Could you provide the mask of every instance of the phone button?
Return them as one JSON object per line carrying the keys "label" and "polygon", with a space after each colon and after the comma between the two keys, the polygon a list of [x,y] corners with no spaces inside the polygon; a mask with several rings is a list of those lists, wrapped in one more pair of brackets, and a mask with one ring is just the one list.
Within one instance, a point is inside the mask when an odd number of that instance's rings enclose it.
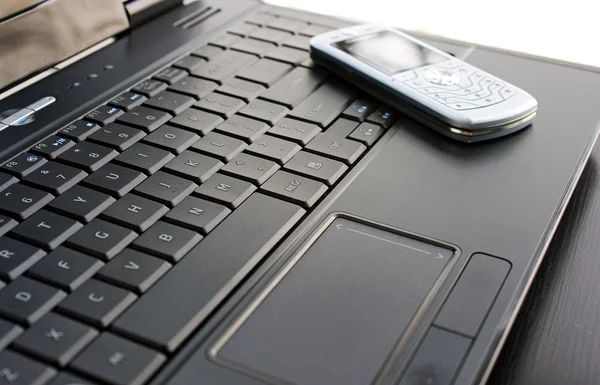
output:
{"label": "phone button", "polygon": [[445,104],[449,107],[456,110],[464,110],[477,108],[482,107],[477,105],[460,101],[461,102],[446,102]]}
{"label": "phone button", "polygon": [[516,94],[516,90],[513,87],[507,86],[503,88],[503,89],[498,92],[505,101]]}
{"label": "phone button", "polygon": [[428,82],[435,84],[446,86],[451,86],[460,83],[461,77],[457,74],[453,72],[435,68],[433,69],[428,69],[424,71],[423,76]]}

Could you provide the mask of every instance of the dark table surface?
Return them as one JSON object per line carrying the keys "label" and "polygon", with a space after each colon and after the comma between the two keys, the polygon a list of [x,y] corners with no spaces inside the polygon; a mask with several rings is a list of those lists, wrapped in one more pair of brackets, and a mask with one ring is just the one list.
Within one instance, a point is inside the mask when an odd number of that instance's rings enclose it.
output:
{"label": "dark table surface", "polygon": [[596,146],[588,163],[551,244],[489,380],[487,385],[600,385],[600,180],[599,176],[600,148]]}

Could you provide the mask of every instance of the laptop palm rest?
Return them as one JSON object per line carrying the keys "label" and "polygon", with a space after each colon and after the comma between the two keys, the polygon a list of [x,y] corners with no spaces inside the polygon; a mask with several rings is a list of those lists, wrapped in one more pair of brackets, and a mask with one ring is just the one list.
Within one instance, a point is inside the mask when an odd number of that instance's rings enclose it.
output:
{"label": "laptop palm rest", "polygon": [[213,359],[223,364],[267,382],[302,385],[324,385],[328,384],[363,385],[371,382],[405,330],[408,330],[420,307],[434,290],[456,252],[445,246],[356,220],[337,217],[325,229],[312,245],[299,253],[281,271],[217,343],[212,350]]}

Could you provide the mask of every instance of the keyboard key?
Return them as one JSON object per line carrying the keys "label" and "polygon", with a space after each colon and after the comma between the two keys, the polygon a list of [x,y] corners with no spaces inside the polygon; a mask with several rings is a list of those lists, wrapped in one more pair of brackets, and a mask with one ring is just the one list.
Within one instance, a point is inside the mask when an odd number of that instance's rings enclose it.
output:
{"label": "keyboard key", "polygon": [[132,242],[138,236],[135,232],[120,226],[99,219],[95,219],[85,226],[67,241],[68,245],[100,258],[105,261],[112,258]]}
{"label": "keyboard key", "polygon": [[253,81],[259,83],[268,87],[273,84],[285,74],[293,68],[286,64],[267,59],[260,59],[260,60],[245,68],[238,72],[236,76],[243,79]]}
{"label": "keyboard key", "polygon": [[186,70],[190,72],[195,69],[206,63],[206,61],[200,58],[199,58],[192,56],[186,56],[173,63],[173,67],[180,68]]}
{"label": "keyboard key", "polygon": [[224,206],[209,201],[194,197],[187,197],[178,205],[167,214],[164,219],[175,224],[186,227],[203,234],[207,234],[213,229],[232,212]]}
{"label": "keyboard key", "polygon": [[0,211],[2,211],[8,215],[17,219],[22,220],[27,218],[44,206],[54,198],[51,194],[17,183],[10,186],[0,194]]}
{"label": "keyboard key", "polygon": [[153,224],[168,211],[167,207],[154,201],[138,196],[131,194],[127,194],[103,212],[102,216],[121,225],[128,227],[138,232],[143,232]]}
{"label": "keyboard key", "polygon": [[349,168],[341,162],[335,161],[318,155],[303,151],[299,151],[284,167],[286,169],[294,172],[320,181],[330,186],[334,184]]}
{"label": "keyboard key", "polygon": [[98,277],[109,282],[123,287],[136,293],[141,294],[148,290],[152,285],[170,269],[171,265],[162,260],[131,249],[126,249],[112,260],[98,272]]}
{"label": "keyboard key", "polygon": [[375,102],[369,99],[365,99],[361,98],[352,103],[351,105],[346,108],[342,115],[344,117],[362,122],[374,111],[377,106]]}
{"label": "keyboard key", "polygon": [[0,291],[0,314],[5,317],[18,323],[24,326],[30,326],[48,312],[66,296],[64,292],[47,285],[25,277],[19,277]]}
{"label": "keyboard key", "polygon": [[218,160],[205,155],[190,151],[185,151],[179,155],[164,166],[163,170],[193,181],[197,184],[203,183],[205,181],[222,167],[223,163]]}
{"label": "keyboard key", "polygon": [[325,133],[321,133],[306,146],[306,149],[343,162],[347,164],[353,164],[358,158],[367,148],[362,144],[351,140],[343,139],[333,135]]}
{"label": "keyboard key", "polygon": [[[186,95],[195,97],[196,99],[200,99],[216,89],[218,86],[218,84],[213,82],[201,79],[188,76],[174,83],[169,89],[170,90],[185,94]],[[201,59],[196,59],[203,61]]]}
{"label": "keyboard key", "polygon": [[231,116],[246,104],[245,102],[239,99],[224,95],[219,94],[214,92],[209,94],[202,99],[197,103],[196,103],[195,107],[212,112],[221,116],[227,118]]}
{"label": "keyboard key", "polygon": [[385,128],[389,128],[395,121],[397,116],[394,110],[386,106],[382,106],[370,115],[368,116],[367,120],[368,122],[377,124]]}
{"label": "keyboard key", "polygon": [[52,252],[35,264],[28,272],[30,276],[59,288],[67,292],[71,292],[79,287],[96,273],[103,265],[99,260],[63,246],[61,246]]}
{"label": "keyboard key", "polygon": [[279,171],[260,188],[264,191],[274,195],[280,198],[288,200],[303,207],[308,208],[314,205],[319,198],[327,191],[327,187],[322,183],[303,177],[295,175],[285,171]]}
{"label": "keyboard key", "polygon": [[116,123],[110,123],[89,136],[89,140],[97,143],[106,146],[122,151],[128,148],[146,135],[143,131],[131,127]]}
{"label": "keyboard key", "polygon": [[349,137],[350,139],[354,139],[361,142],[367,146],[371,146],[384,132],[382,127],[377,125],[365,122],[356,128]]}
{"label": "keyboard key", "polygon": [[114,121],[118,117],[124,113],[123,111],[115,107],[109,106],[101,106],[85,115],[85,119],[101,125],[105,125]]}
{"label": "keyboard key", "polygon": [[189,130],[193,131],[199,134],[205,135],[212,130],[218,125],[224,121],[220,116],[203,111],[192,108],[189,108],[177,116],[172,119],[169,123],[170,124]]}
{"label": "keyboard key", "polygon": [[142,104],[147,98],[139,93],[131,92],[125,92],[120,95],[114,98],[107,103],[110,105],[119,108],[123,110],[128,111],[137,106]]}
{"label": "keyboard key", "polygon": [[9,186],[18,182],[19,180],[16,178],[10,175],[0,172],[0,191],[2,191],[8,187]]}
{"label": "keyboard key", "polygon": [[231,46],[232,49],[257,55],[261,56],[273,50],[276,46],[275,44],[268,42],[251,39],[242,39],[236,43]]}
{"label": "keyboard key", "polygon": [[118,156],[114,161],[124,164],[125,166],[134,168],[148,174],[153,174],[167,163],[172,160],[175,156],[168,151],[144,144],[140,143],[136,143],[136,144]]}
{"label": "keyboard key", "polygon": [[88,174],[79,169],[62,164],[51,160],[22,179],[24,181],[33,184],[36,188],[40,188],[48,191],[55,195],[60,195],[85,178]]}
{"label": "keyboard key", "polygon": [[41,247],[52,250],[57,247],[68,238],[84,226],[82,224],[74,220],[46,210],[41,210],[36,213],[16,227],[12,230],[11,234]]}
{"label": "keyboard key", "polygon": [[186,76],[187,76],[187,72],[185,70],[178,68],[169,67],[163,69],[153,76],[155,79],[163,81],[169,84],[172,84]]}
{"label": "keyboard key", "polygon": [[244,80],[236,78],[230,78],[224,80],[222,85],[218,89],[219,92],[242,99],[246,101],[250,101],[254,99],[266,89],[261,85]]}
{"label": "keyboard key", "polygon": [[331,81],[324,84],[302,102],[290,112],[290,116],[316,124],[323,128],[328,126],[356,97],[357,93],[356,89],[350,87],[344,83],[337,81]]}
{"label": "keyboard key", "polygon": [[10,281],[15,279],[45,256],[46,254],[44,251],[38,248],[21,242],[7,237],[0,237],[0,277],[5,281]]}
{"label": "keyboard key", "polygon": [[310,24],[298,31],[300,34],[312,37],[328,32],[334,29],[336,29],[335,28],[323,26],[315,24]]}
{"label": "keyboard key", "polygon": [[244,36],[246,36],[259,28],[255,26],[250,24],[244,23],[238,23],[238,24],[232,27],[228,30],[228,33]]}
{"label": "keyboard key", "polygon": [[[192,74],[196,76],[219,82],[257,60],[255,56],[240,52],[230,51],[225,51],[217,56],[211,58],[207,64],[193,71]],[[235,46],[240,43],[236,43]]]}
{"label": "keyboard key", "polygon": [[298,67],[286,75],[268,89],[266,93],[261,94],[261,98],[278,103],[283,104],[291,108],[295,107],[316,89],[319,85],[323,83],[326,77],[323,73],[300,67]]}
{"label": "keyboard key", "polygon": [[140,385],[145,383],[158,369],[166,359],[163,355],[147,348],[108,333],[104,333],[72,363],[73,369],[111,385]]}
{"label": "keyboard key", "polygon": [[132,92],[139,93],[147,97],[151,97],[157,94],[163,90],[167,88],[167,84],[161,81],[153,79],[147,79],[132,88]]}
{"label": "keyboard key", "polygon": [[139,171],[111,163],[109,163],[86,178],[83,183],[97,189],[117,197],[122,197],[147,178],[146,175]]}
{"label": "keyboard key", "polygon": [[95,385],[90,382],[65,372],[62,372],[56,377],[47,385]]}
{"label": "keyboard key", "polygon": [[249,142],[251,142],[255,140],[268,130],[270,127],[265,123],[252,119],[238,115],[235,115],[230,118],[216,127],[215,131],[219,131]]}
{"label": "keyboard key", "polygon": [[67,138],[55,135],[51,135],[36,145],[31,148],[31,152],[41,155],[50,159],[54,159],[55,158],[67,149],[73,146],[75,143]]}
{"label": "keyboard key", "polygon": [[188,195],[192,193],[197,186],[196,184],[186,179],[166,173],[162,171],[159,171],[151,176],[138,186],[134,191],[138,194],[159,202],[170,207],[173,207],[183,200]]}
{"label": "keyboard key", "polygon": [[62,194],[51,202],[48,207],[53,210],[57,211],[62,214],[73,218],[81,222],[86,223],[90,221],[98,215],[115,201],[115,199],[106,194],[77,185],[73,187],[66,192]]}
{"label": "keyboard key", "polygon": [[90,279],[66,298],[58,307],[60,311],[66,314],[80,319],[97,327],[102,328],[106,327],[138,298],[132,293],[123,289],[116,287],[94,279]]}
{"label": "keyboard key", "polygon": [[308,51],[310,50],[310,38],[305,36],[300,35],[296,35],[289,38],[281,43],[285,46],[303,50]]}
{"label": "keyboard key", "polygon": [[332,137],[345,138],[351,134],[356,128],[360,124],[356,121],[343,118],[338,118],[332,125],[327,128],[326,132],[328,136]]}
{"label": "keyboard key", "polygon": [[119,118],[118,122],[126,124],[143,130],[147,132],[151,132],[161,126],[172,118],[172,116],[166,112],[161,111],[143,106],[138,106]]}
{"label": "keyboard key", "polygon": [[13,342],[18,336],[22,334],[23,330],[22,328],[16,325],[11,322],[0,319],[0,349],[5,350],[3,349]]}
{"label": "keyboard key", "polygon": [[62,153],[57,159],[67,162],[77,167],[83,168],[86,172],[92,172],[97,170],[116,156],[119,153],[112,149],[85,141],[79,143]]}
{"label": "keyboard key", "polygon": [[263,183],[277,171],[279,167],[275,162],[243,153],[240,153],[223,167],[222,172],[248,181],[259,186]]}
{"label": "keyboard key", "polygon": [[260,40],[273,43],[278,44],[288,39],[292,34],[288,32],[266,28],[259,28],[250,34],[249,37],[253,39]]}
{"label": "keyboard key", "polygon": [[279,47],[267,53],[265,57],[272,59],[291,64],[295,64],[297,65],[309,58],[309,53],[303,50],[287,47]]}
{"label": "keyboard key", "polygon": [[[254,194],[194,248],[114,323],[113,327],[121,333],[143,341],[165,351],[172,352],[199,326],[212,311],[230,292],[222,290],[225,284],[235,286],[269,252],[272,246],[277,244],[303,215],[305,211],[299,207],[286,202],[260,194]],[[150,318],[154,322],[147,322]]]}
{"label": "keyboard key", "polygon": [[15,341],[14,347],[19,350],[35,356],[56,366],[60,367],[64,367],[84,348],[98,335],[97,331],[87,326],[54,313],[49,313],[31,328]]}
{"label": "keyboard key", "polygon": [[287,19],[277,17],[269,20],[266,24],[269,28],[277,29],[294,33],[304,28],[308,25],[306,22],[302,21]]}
{"label": "keyboard key", "polygon": [[145,232],[134,242],[133,246],[146,252],[162,258],[172,263],[179,261],[182,258],[202,239],[201,235],[193,231],[183,228],[161,221],[159,221],[151,227]]}
{"label": "keyboard key", "polygon": [[0,365],[2,376],[1,377],[3,384],[18,385],[44,385],[56,375],[56,371],[48,366],[43,365],[17,353],[8,350],[0,353]]}
{"label": "keyboard key", "polygon": [[19,223],[15,220],[6,216],[0,214],[0,236],[4,235],[18,224]]}
{"label": "keyboard key", "polygon": [[217,158],[226,163],[243,150],[247,145],[242,141],[228,136],[213,132],[211,132],[193,145],[191,149],[198,151]]}
{"label": "keyboard key", "polygon": [[85,139],[94,132],[100,128],[100,126],[94,123],[81,120],[78,120],[61,129],[57,134],[71,139],[77,142]]}
{"label": "keyboard key", "polygon": [[192,132],[184,130],[167,125],[164,125],[157,130],[147,136],[144,141],[175,153],[179,154],[185,150],[198,140],[201,138]]}
{"label": "keyboard key", "polygon": [[271,14],[264,12],[256,12],[251,14],[246,18],[245,22],[248,23],[262,26],[264,25],[274,18]]}
{"label": "keyboard key", "polygon": [[177,115],[189,107],[197,101],[192,97],[168,91],[163,91],[144,103],[144,105],[161,110],[168,112],[173,115]]}
{"label": "keyboard key", "polygon": [[195,191],[196,194],[208,199],[215,200],[220,203],[225,205],[232,209],[236,208],[252,194],[256,190],[255,186],[248,182],[217,173],[210,178]]}
{"label": "keyboard key", "polygon": [[216,38],[209,41],[209,44],[223,48],[227,48],[236,42],[240,40],[240,37],[235,35],[229,34],[222,34]]}
{"label": "keyboard key", "polygon": [[26,152],[15,157],[1,166],[1,170],[12,174],[20,178],[25,176],[32,172],[47,162],[42,156],[37,155]]}
{"label": "keyboard key", "polygon": [[249,146],[246,151],[253,154],[278,162],[280,164],[284,164],[292,158],[297,152],[301,150],[300,146],[292,142],[288,141],[268,135],[264,135]]}
{"label": "keyboard key", "polygon": [[256,100],[251,102],[242,109],[240,110],[240,114],[244,115],[264,121],[272,125],[274,124],[286,115],[289,111],[288,109],[280,105],[265,101],[261,100]]}
{"label": "keyboard key", "polygon": [[284,118],[272,127],[268,132],[272,135],[280,137],[284,139],[289,140],[305,145],[317,135],[321,132],[321,129],[317,126],[313,124],[287,118]]}
{"label": "keyboard key", "polygon": [[192,52],[192,55],[197,56],[204,59],[209,61],[223,53],[223,49],[215,46],[205,45],[201,47]]}

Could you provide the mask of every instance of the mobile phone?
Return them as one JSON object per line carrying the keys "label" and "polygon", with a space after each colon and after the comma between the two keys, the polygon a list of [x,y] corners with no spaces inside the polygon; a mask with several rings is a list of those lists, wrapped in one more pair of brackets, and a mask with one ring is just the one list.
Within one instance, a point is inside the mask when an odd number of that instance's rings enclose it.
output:
{"label": "mobile phone", "polygon": [[311,59],[355,84],[366,92],[411,116],[446,136],[465,142],[476,142],[504,136],[517,131],[529,125],[535,116],[538,104],[535,98],[519,88],[400,31],[380,26],[368,24],[339,29],[311,38]]}

